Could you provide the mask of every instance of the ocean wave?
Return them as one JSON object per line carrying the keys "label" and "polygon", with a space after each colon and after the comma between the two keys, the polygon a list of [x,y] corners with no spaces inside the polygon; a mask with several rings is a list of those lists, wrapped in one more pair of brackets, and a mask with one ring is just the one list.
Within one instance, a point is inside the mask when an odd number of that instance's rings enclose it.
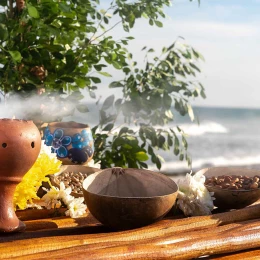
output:
{"label": "ocean wave", "polygon": [[228,133],[229,131],[225,126],[220,124],[216,122],[208,121],[204,121],[198,125],[196,124],[184,124],[180,126],[184,131],[184,132],[190,136],[196,136],[203,135],[207,133],[218,133],[222,134],[224,133]]}
{"label": "ocean wave", "polygon": [[[221,156],[204,159],[198,159],[193,161],[192,164],[192,171],[196,171],[200,169],[209,167],[226,166],[245,166],[260,165],[260,153],[259,155],[251,156],[246,156],[242,157],[238,156],[234,157],[227,157]],[[191,169],[187,166],[187,162],[185,161],[176,161],[174,162],[166,162],[162,164],[161,172],[170,173],[178,173],[189,172]],[[154,166],[150,166],[149,169],[154,170],[156,170]]]}
{"label": "ocean wave", "polygon": [[[203,135],[207,133],[217,133],[222,134],[229,133],[229,130],[223,125],[219,123],[211,121],[205,121],[199,124],[194,123],[182,124],[178,126],[186,133],[184,134],[186,134],[190,136],[198,136]],[[167,130],[170,128],[174,130],[177,134],[179,133],[176,126],[176,125],[171,124],[163,126],[154,126],[155,129],[160,129]],[[140,127],[136,126],[130,126],[126,124],[122,124],[122,126],[126,126],[130,128],[134,131],[138,131]],[[112,132],[118,132],[121,128],[117,129]]]}

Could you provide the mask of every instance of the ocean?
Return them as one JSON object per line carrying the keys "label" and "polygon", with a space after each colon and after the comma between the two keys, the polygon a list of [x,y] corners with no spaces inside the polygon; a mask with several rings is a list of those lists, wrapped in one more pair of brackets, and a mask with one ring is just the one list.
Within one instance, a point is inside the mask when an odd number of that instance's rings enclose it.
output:
{"label": "ocean", "polygon": [[[157,151],[166,161],[162,164],[161,172],[168,174],[175,174],[193,171],[193,172],[206,167],[219,166],[245,166],[251,168],[259,167],[260,163],[260,109],[232,108],[210,107],[194,107],[195,114],[198,118],[198,122],[191,122],[188,116],[175,116],[175,121],[168,126],[174,128],[178,125],[184,130],[187,135],[188,147],[188,152],[192,159],[192,167],[189,168],[186,161],[179,161],[172,151]],[[93,106],[91,108],[92,111],[86,115],[77,113],[76,118],[69,118],[81,122],[87,122],[91,127],[98,124],[96,112],[92,110]],[[155,166],[149,163],[149,169],[156,170]]]}
{"label": "ocean", "polygon": [[[187,117],[180,119],[180,125],[188,135],[188,142],[189,146],[188,151],[192,158],[192,170],[195,171],[205,167],[220,166],[245,166],[249,168],[259,167],[260,163],[260,109],[231,108],[203,107],[195,107],[194,110],[199,119],[199,124],[189,122]],[[181,162],[168,153],[164,153],[166,162],[163,166],[162,171],[171,172],[181,172],[189,170],[185,162]]]}

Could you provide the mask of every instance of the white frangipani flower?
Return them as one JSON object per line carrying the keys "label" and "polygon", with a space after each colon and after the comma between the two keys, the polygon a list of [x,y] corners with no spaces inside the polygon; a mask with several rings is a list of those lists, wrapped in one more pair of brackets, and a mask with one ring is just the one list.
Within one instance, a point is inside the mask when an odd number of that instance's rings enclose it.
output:
{"label": "white frangipani flower", "polygon": [[202,172],[198,172],[192,176],[192,173],[187,173],[184,179],[180,179],[177,183],[179,187],[177,205],[183,212],[187,216],[210,215],[214,207],[213,203],[214,197],[213,199],[213,194],[208,191],[204,184],[205,180],[205,177]]}
{"label": "white frangipani flower", "polygon": [[52,186],[50,190],[44,189],[47,192],[42,198],[45,203],[47,209],[58,208],[63,205],[61,203],[65,204],[68,210],[65,212],[66,216],[69,216],[73,218],[79,217],[85,213],[86,211],[87,206],[83,203],[84,201],[84,197],[76,198],[75,197],[70,195],[72,190],[71,187],[65,188],[65,186],[63,182],[61,182],[60,185],[60,189],[56,188],[57,187]]}
{"label": "white frangipani flower", "polygon": [[66,216],[71,216],[69,217],[75,218],[79,217],[85,213],[87,206],[83,203],[84,199],[83,197],[79,197],[81,198],[76,198],[70,202],[68,206],[68,210],[65,212]]}

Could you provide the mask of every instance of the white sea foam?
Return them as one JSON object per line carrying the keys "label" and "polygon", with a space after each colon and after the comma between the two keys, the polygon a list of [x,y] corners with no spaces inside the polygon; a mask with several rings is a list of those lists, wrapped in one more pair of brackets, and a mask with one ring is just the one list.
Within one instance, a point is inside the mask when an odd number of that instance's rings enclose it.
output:
{"label": "white sea foam", "polygon": [[[241,157],[237,156],[231,157],[225,157],[221,156],[195,160],[192,162],[192,170],[199,170],[200,169],[209,167],[224,166],[246,166],[250,167],[252,165],[260,165],[260,154],[253,156],[247,156]],[[170,161],[163,163],[161,170],[162,172],[169,173],[180,173],[184,171],[185,171],[189,172],[191,169],[188,168],[187,163],[188,162],[182,161],[176,161],[168,162]],[[150,166],[149,169],[154,170],[156,170],[155,166]]]}
{"label": "white sea foam", "polygon": [[[199,124],[194,123],[182,124],[178,126],[184,131],[184,133],[190,136],[198,136],[203,135],[209,133],[217,133],[222,134],[229,133],[229,132],[228,128],[221,124],[216,122],[210,121],[205,121]],[[163,129],[168,130],[169,128],[173,129],[176,133],[177,134],[179,133],[177,129],[176,124],[174,125],[174,121],[172,124],[173,126],[169,125],[161,126],[154,126],[155,129]],[[135,126],[130,126],[130,128],[134,131],[138,131],[139,127]],[[126,124],[124,124],[124,126],[129,126]],[[120,130],[116,129],[118,130],[113,132],[117,132]]]}
{"label": "white sea foam", "polygon": [[224,126],[216,122],[210,121],[205,121],[199,124],[200,125],[193,123],[195,124],[184,124],[180,126],[184,131],[184,132],[190,136],[197,136],[202,135],[208,133],[221,133],[219,134],[227,133],[229,132],[227,128]]}

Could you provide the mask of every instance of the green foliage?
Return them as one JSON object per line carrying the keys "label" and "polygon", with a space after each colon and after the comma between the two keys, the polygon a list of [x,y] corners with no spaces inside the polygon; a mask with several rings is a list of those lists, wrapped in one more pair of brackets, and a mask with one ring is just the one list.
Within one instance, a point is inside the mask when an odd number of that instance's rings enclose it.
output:
{"label": "green foliage", "polygon": [[[107,33],[116,26],[122,26],[125,31],[130,31],[134,26],[137,19],[146,18],[148,23],[153,26],[162,27],[160,19],[165,17],[163,8],[170,5],[170,0],[141,0],[134,2],[123,0],[113,0],[107,10],[99,9],[99,0],[27,0],[24,8],[20,11],[12,1],[0,0],[0,6],[5,7],[7,11],[0,9],[0,89],[5,93],[18,94],[25,98],[35,94],[42,88],[46,91],[41,97],[46,100],[50,97],[56,102],[70,105],[62,116],[71,115],[76,109],[83,113],[88,112],[87,104],[81,102],[82,98],[81,89],[88,89],[90,97],[95,98],[95,91],[101,82],[102,77],[112,77],[105,69],[110,66],[123,72],[125,76],[121,80],[110,83],[109,88],[118,88],[122,90],[123,97],[116,100],[113,95],[107,97],[100,109],[100,124],[92,129],[95,139],[95,162],[100,160],[103,168],[114,166],[147,168],[146,160],[150,159],[159,169],[163,160],[158,154],[157,150],[172,150],[174,155],[179,156],[180,160],[190,160],[187,154],[188,146],[185,135],[181,129],[175,130],[162,127],[174,120],[174,109],[183,116],[188,113],[192,121],[194,117],[189,100],[200,96],[205,97],[204,89],[202,85],[193,79],[200,70],[197,62],[204,57],[190,46],[176,42],[167,48],[163,48],[162,53],[159,57],[155,57],[152,49],[143,48],[146,52],[146,61],[144,67],[138,67],[125,47],[134,39],[130,36],[117,41]],[[51,114],[39,119],[40,113],[27,115],[32,119],[36,118],[45,122],[63,119],[62,117]],[[134,130],[128,125],[118,130],[118,119],[122,115],[126,124],[134,124],[138,130]],[[113,23],[115,16],[119,22]]]}

